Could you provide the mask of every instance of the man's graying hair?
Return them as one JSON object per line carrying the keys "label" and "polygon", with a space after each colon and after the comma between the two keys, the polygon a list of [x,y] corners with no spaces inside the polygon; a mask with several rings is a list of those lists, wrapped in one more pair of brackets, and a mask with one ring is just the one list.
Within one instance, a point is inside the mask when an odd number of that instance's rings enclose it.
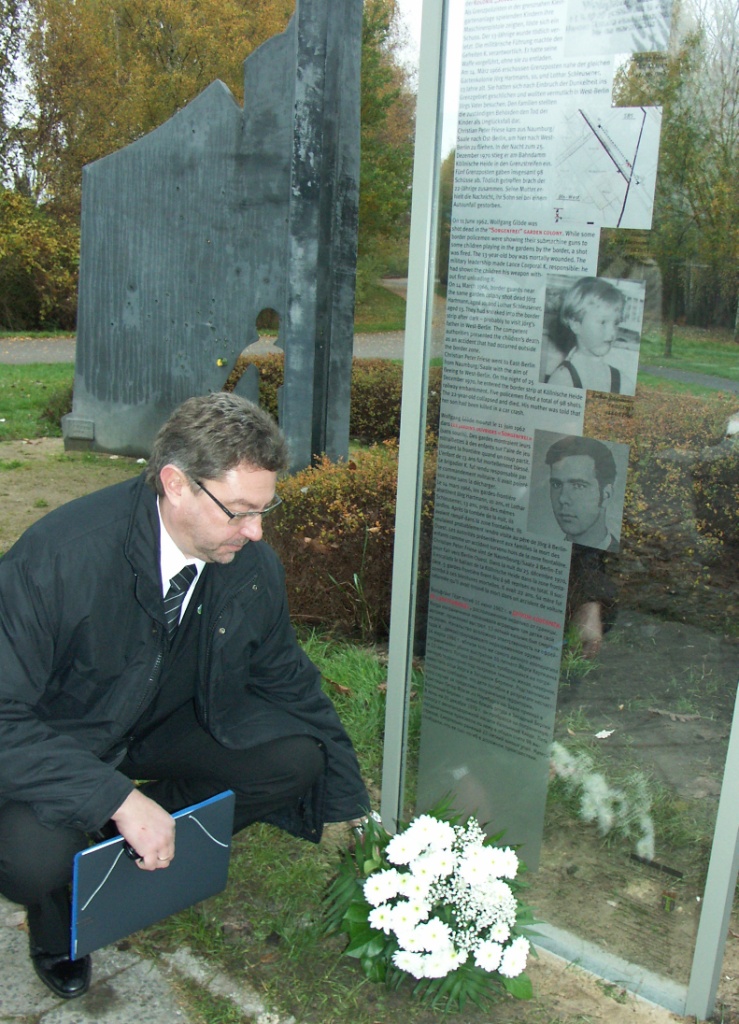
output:
{"label": "man's graying hair", "polygon": [[175,410],[156,435],[146,470],[146,480],[160,495],[164,494],[159,474],[166,464],[174,464],[193,481],[218,479],[241,463],[257,469],[279,472],[288,468],[288,447],[284,436],[271,416],[253,403],[225,391],[188,399]]}

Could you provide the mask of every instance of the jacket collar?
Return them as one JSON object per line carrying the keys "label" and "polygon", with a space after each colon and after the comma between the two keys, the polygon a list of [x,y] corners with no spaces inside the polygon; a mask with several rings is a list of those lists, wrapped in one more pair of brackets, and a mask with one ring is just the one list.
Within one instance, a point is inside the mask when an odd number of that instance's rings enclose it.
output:
{"label": "jacket collar", "polygon": [[159,621],[164,622],[160,572],[160,527],[155,493],[146,483],[142,473],[135,485],[127,534],[124,546],[125,555],[133,570],[136,580],[135,586],[136,598],[147,613]]}

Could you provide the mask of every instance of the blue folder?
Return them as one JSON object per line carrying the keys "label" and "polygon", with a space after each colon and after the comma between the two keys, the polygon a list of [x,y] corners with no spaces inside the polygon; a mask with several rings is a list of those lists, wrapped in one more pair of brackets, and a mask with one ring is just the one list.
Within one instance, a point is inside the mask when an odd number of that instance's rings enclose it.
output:
{"label": "blue folder", "polygon": [[117,837],[87,848],[74,857],[72,901],[71,958],[76,959],[127,936],[176,912],[221,892],[226,886],[229,864],[235,800],[234,794],[229,790],[203,802],[176,812],[176,855],[167,868],[151,871],[141,870],[127,853],[123,837]]}

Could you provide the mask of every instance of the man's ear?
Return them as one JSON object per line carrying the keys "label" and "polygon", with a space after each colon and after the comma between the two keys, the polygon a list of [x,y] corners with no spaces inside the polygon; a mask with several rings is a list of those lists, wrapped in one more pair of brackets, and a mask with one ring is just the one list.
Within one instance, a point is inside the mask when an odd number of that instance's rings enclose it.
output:
{"label": "man's ear", "polygon": [[167,464],[161,470],[159,475],[164,493],[164,495],[171,504],[176,507],[180,504],[184,491],[189,489],[189,483],[185,474],[176,466],[172,464]]}
{"label": "man's ear", "polygon": [[605,484],[602,489],[601,504],[610,501],[613,494],[613,484]]}

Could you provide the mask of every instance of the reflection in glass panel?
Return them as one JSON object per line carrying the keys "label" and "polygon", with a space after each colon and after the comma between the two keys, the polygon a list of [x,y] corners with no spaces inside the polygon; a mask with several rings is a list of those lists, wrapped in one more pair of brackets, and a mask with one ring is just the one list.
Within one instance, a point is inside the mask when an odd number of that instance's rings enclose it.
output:
{"label": "reflection in glass panel", "polygon": [[563,654],[541,869],[533,884],[532,898],[543,918],[598,943],[603,948],[685,984],[689,973],[735,697],[737,673],[735,626],[736,565],[720,519],[727,504],[705,499],[706,471],[716,487],[713,471],[728,445],[720,440],[735,400],[723,393],[675,391],[656,377],[639,387],[633,408],[625,415],[607,398],[589,395],[585,418],[587,435],[615,437],[631,446],[620,552],[602,555],[574,549],[569,592],[571,626]]}

